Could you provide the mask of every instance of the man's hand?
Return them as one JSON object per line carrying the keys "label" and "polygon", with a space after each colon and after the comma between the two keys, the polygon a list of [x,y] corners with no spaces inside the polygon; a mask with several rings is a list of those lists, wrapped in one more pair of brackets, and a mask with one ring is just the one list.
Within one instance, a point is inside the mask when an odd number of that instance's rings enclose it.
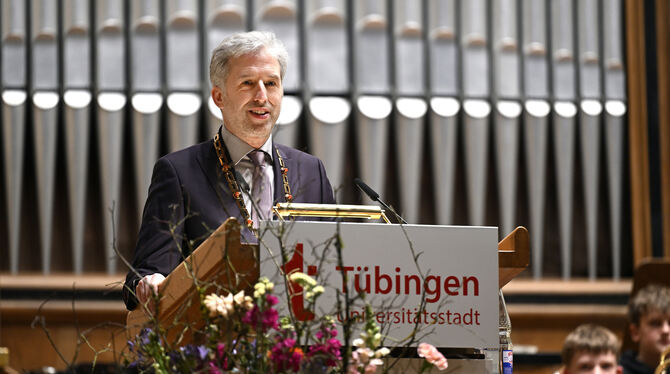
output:
{"label": "man's hand", "polygon": [[[154,294],[158,294],[160,286],[165,279],[163,275],[159,273],[156,273],[144,276],[137,285],[135,290],[136,296],[140,304],[145,304],[151,299]],[[154,310],[153,303],[149,303],[148,307],[152,311]]]}

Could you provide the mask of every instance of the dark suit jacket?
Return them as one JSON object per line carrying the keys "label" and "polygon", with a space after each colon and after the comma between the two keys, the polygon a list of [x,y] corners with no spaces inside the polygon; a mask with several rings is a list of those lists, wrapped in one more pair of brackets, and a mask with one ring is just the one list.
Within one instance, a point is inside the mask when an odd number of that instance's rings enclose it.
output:
{"label": "dark suit jacket", "polygon": [[[136,246],[133,267],[141,276],[158,272],[166,276],[228,217],[235,217],[242,223],[241,215],[222,172],[212,139],[167,155],[158,160],[155,165]],[[275,144],[281,155],[288,170],[289,183],[294,202],[334,204],[333,192],[322,163],[318,158],[286,146]],[[133,293],[140,278],[132,269],[127,275],[123,293],[124,300],[129,311],[136,307],[137,301]],[[274,202],[285,202],[282,176],[277,155],[273,153],[274,185]],[[256,242],[252,233],[245,227],[242,231],[243,241]]]}

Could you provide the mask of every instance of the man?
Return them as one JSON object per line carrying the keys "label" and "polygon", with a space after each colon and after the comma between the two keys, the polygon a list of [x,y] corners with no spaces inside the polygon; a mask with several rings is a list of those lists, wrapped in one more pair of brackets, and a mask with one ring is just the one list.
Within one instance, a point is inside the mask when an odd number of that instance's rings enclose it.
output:
{"label": "man", "polygon": [[586,324],[579,326],[567,336],[562,349],[563,374],[606,374],[622,373],[622,367],[617,365],[617,357],[619,352],[620,346],[618,339],[611,331],[604,327],[591,324]]}
{"label": "man", "polygon": [[315,157],[285,146],[273,143],[271,133],[280,111],[283,94],[282,81],[286,68],[288,55],[282,43],[271,33],[251,32],[229,36],[213,51],[210,65],[211,97],[223,115],[223,124],[214,138],[197,145],[169,154],[156,162],[136,246],[133,268],[127,276],[123,294],[127,308],[131,310],[150,299],[167,275],[216,228],[229,217],[235,217],[243,224],[242,237],[247,242],[257,241],[252,228],[258,227],[259,220],[271,218],[270,206],[278,202],[334,203],[333,192],[322,163]]}
{"label": "man", "polygon": [[623,354],[621,361],[625,374],[653,373],[660,362],[662,352],[670,346],[670,287],[651,284],[639,290],[629,303],[628,309],[629,323],[629,330],[631,339],[637,346],[637,351],[628,351]]}

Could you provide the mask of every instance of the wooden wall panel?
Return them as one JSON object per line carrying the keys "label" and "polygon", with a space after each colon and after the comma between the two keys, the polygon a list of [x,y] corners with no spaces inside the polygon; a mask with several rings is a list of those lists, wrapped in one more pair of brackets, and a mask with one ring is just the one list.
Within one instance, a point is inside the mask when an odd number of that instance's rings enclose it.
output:
{"label": "wooden wall panel", "polygon": [[[42,301],[20,300],[3,300],[0,306],[0,325],[2,329],[0,335],[0,345],[9,349],[9,366],[20,371],[37,371],[46,366],[52,366],[59,370],[67,368],[66,361],[75,366],[79,364],[88,369],[94,360],[102,364],[121,362],[121,355],[123,351],[127,352],[126,345],[125,322],[126,312],[122,303],[106,301],[81,301],[76,303],[75,311],[72,310],[72,303],[68,301],[59,301],[47,302],[38,313]],[[44,316],[46,330],[36,323],[38,314]],[[81,334],[85,335],[88,343],[80,339]],[[47,336],[47,329],[52,342]],[[96,351],[101,352],[96,358]]]}
{"label": "wooden wall panel", "polygon": [[663,251],[665,257],[670,258],[670,26],[667,21],[670,20],[670,1],[666,0],[656,0],[656,39],[658,74],[659,118],[659,140],[661,179],[662,219]]}

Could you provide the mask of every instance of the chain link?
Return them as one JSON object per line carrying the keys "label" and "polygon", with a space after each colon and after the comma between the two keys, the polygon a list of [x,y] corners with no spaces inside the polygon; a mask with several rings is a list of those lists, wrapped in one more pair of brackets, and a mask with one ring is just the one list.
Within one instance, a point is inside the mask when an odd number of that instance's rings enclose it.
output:
{"label": "chain link", "polygon": [[293,198],[291,194],[290,187],[288,180],[288,169],[285,165],[283,159],[280,154],[277,148],[275,146],[275,150],[277,154],[280,167],[282,175],[283,187],[284,187],[285,197],[287,202],[292,202]]}

